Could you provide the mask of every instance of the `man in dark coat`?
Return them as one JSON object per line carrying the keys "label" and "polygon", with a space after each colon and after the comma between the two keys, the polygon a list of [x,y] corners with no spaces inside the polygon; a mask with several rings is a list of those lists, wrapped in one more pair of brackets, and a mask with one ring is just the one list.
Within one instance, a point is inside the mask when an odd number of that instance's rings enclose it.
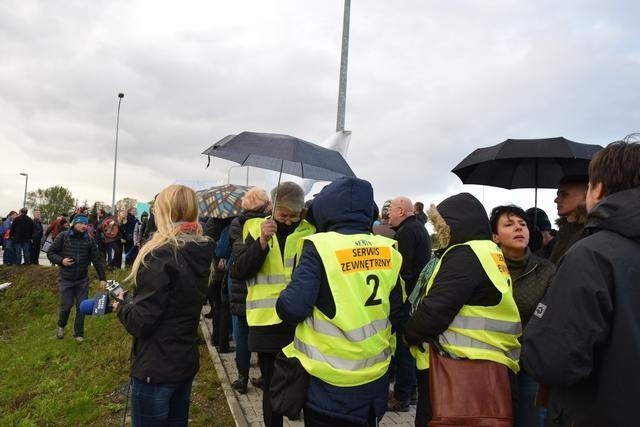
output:
{"label": "man in dark coat", "polygon": [[593,156],[589,169],[589,187],[586,198],[588,217],[585,229],[587,236],[572,246],[559,263],[557,273],[546,295],[539,304],[524,332],[521,364],[536,379],[551,386],[548,408],[549,421],[558,426],[620,426],[635,425],[638,417],[638,397],[640,393],[640,372],[637,367],[640,356],[640,262],[640,147],[638,143],[614,142]]}
{"label": "man in dark coat", "polygon": [[80,310],[80,302],[88,298],[88,289],[89,285],[88,270],[89,265],[93,263],[102,287],[106,287],[106,278],[103,260],[99,254],[98,247],[94,240],[87,232],[88,220],[86,216],[76,215],[69,230],[59,233],[47,254],[48,259],[54,264],[59,266],[60,310],[56,333],[56,337],[61,340],[64,336],[64,330],[72,308],[75,303],[76,313],[74,325],[74,336],[77,342],[84,341],[84,315]]}
{"label": "man in dark coat", "polygon": [[41,221],[41,215],[39,210],[33,210],[33,226],[32,243],[30,252],[32,264],[39,264],[40,249],[44,230]]}
{"label": "man in dark coat", "polygon": [[31,263],[30,249],[33,232],[33,220],[27,215],[28,209],[26,208],[22,208],[19,215],[15,218],[11,224],[11,237],[16,259],[15,261],[16,265],[21,265],[23,256],[25,265]]}
{"label": "man in dark coat", "polygon": [[[398,249],[402,256],[401,276],[405,283],[405,291],[407,296],[411,294],[421,271],[431,258],[431,241],[424,224],[414,214],[414,206],[409,198],[400,196],[393,199],[389,207],[389,224],[396,233],[395,238],[398,243]],[[411,399],[415,394],[416,384],[416,368],[415,361],[404,342],[399,341],[396,348],[394,362],[396,373],[393,396],[390,400],[388,410],[403,412],[408,411]],[[403,326],[409,318],[410,302],[406,300],[404,308]]]}
{"label": "man in dark coat", "polygon": [[557,196],[554,200],[557,206],[557,213],[560,218],[557,220],[558,230],[553,249],[548,259],[556,265],[560,259],[572,245],[576,243],[582,236],[586,219],[585,200],[587,188],[587,177],[580,175],[578,176],[565,176],[560,182],[557,192]]}

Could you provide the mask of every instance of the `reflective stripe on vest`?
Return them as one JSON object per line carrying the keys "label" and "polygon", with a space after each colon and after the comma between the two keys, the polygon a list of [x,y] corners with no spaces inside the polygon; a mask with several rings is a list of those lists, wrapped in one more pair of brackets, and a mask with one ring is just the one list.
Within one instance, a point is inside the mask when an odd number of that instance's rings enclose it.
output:
{"label": "reflective stripe on vest", "polygon": [[[284,250],[284,260],[280,248],[278,240],[275,236],[271,239],[271,246],[266,258],[256,276],[247,281],[247,291],[246,308],[247,322],[249,326],[266,326],[278,324],[282,322],[277,313],[275,308],[278,296],[290,281],[293,270],[298,241],[304,237],[315,232],[315,227],[303,220],[293,232],[287,237]],[[260,239],[261,225],[268,218],[253,218],[245,222],[243,229],[243,237],[245,241],[249,235],[255,240]]]}
{"label": "reflective stripe on vest", "polygon": [[[519,314],[512,293],[511,283],[502,253],[495,243],[487,240],[465,242],[471,248],[481,264],[485,272],[492,282],[502,295],[499,305],[489,307],[464,305],[451,323],[446,331],[439,336],[439,340],[445,350],[460,358],[491,360],[505,365],[515,372],[519,370],[518,362],[520,351],[520,344],[517,340],[522,331]],[[418,370],[428,368],[428,351],[423,351],[414,347],[410,349],[416,360]],[[459,245],[454,245],[447,250],[436,267],[426,288],[427,295],[439,270],[442,260],[448,251]],[[423,349],[427,347],[423,342]]]}
{"label": "reflective stripe on vest", "polygon": [[333,232],[315,234],[304,239],[312,242],[322,261],[336,309],[334,317],[329,319],[315,306],[311,315],[297,326],[294,341],[282,350],[287,356],[298,358],[309,374],[325,382],[340,387],[347,387],[365,384],[380,378],[387,372],[390,359],[395,347],[395,338],[391,332],[389,295],[397,283],[402,259],[399,253],[394,247],[394,241],[380,236],[366,234],[344,235]]}
{"label": "reflective stripe on vest", "polygon": [[352,342],[359,342],[371,337],[390,327],[391,325],[388,318],[375,320],[369,324],[363,326],[363,327],[348,331],[342,331],[330,322],[312,317],[308,317],[305,321],[306,325],[319,333],[336,337],[344,338]]}

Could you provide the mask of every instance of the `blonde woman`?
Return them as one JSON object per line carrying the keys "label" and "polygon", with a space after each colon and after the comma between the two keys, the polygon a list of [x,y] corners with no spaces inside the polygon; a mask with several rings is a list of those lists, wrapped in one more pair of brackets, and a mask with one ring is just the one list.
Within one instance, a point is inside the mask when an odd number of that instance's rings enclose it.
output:
{"label": "blonde woman", "polygon": [[199,360],[197,326],[202,305],[207,288],[214,251],[214,242],[202,235],[202,229],[198,221],[198,203],[195,192],[186,186],[171,185],[160,192],[154,206],[157,229],[153,236],[140,250],[128,279],[132,279],[136,286],[130,303],[116,303],[114,307],[121,322],[133,339],[131,359],[132,395],[132,426],[169,425],[187,425],[192,381],[199,368]]}

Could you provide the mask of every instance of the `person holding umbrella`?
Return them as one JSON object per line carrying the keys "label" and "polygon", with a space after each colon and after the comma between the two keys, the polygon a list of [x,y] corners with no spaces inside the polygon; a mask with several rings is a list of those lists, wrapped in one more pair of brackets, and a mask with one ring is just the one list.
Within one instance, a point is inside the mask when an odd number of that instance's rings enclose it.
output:
{"label": "person holding umbrella", "polygon": [[572,176],[564,176],[560,182],[554,202],[557,206],[557,212],[559,217],[558,224],[559,227],[554,248],[549,258],[549,260],[557,264],[560,259],[573,244],[579,240],[583,232],[586,219],[586,209],[585,204],[588,179],[586,175],[576,175]]}
{"label": "person holding umbrella", "polygon": [[269,392],[276,354],[293,340],[296,323],[283,321],[276,312],[276,301],[291,279],[299,240],[314,233],[316,228],[304,219],[304,192],[300,186],[292,182],[283,182],[271,192],[274,207],[272,216],[265,218],[252,218],[245,222],[242,231],[242,246],[234,250],[237,255],[232,273],[233,278],[247,281],[246,317],[249,328],[249,350],[258,352],[260,367],[263,379],[263,418],[266,426],[283,426],[283,415],[272,412]]}

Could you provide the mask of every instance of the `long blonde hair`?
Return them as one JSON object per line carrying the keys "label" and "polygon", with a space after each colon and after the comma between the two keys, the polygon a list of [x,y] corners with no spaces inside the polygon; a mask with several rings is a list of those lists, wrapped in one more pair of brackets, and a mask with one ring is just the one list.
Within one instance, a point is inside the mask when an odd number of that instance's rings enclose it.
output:
{"label": "long blonde hair", "polygon": [[[153,234],[151,239],[142,246],[133,264],[131,272],[125,280],[132,280],[135,284],[135,277],[141,265],[146,266],[147,260],[147,256],[160,246],[169,245],[175,252],[178,247],[184,244],[184,241],[179,241],[178,237],[182,232],[181,225],[186,222],[197,222],[199,214],[198,202],[196,194],[191,188],[181,185],[171,185],[160,191],[154,204],[154,217],[157,230]],[[200,237],[202,234],[201,226],[196,229],[196,237]]]}

